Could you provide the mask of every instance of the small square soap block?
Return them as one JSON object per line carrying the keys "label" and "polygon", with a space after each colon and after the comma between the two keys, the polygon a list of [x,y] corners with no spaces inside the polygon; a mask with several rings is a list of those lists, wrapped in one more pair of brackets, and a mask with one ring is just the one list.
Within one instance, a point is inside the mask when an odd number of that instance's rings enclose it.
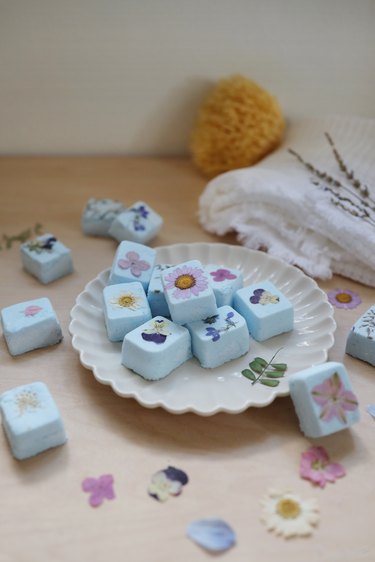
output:
{"label": "small square soap block", "polygon": [[231,360],[238,358],[248,352],[250,339],[245,319],[232,308],[226,305],[222,307],[219,307],[216,315],[205,319],[190,323],[186,325],[191,335],[193,355],[198,359],[202,367],[209,368],[215,368]]}
{"label": "small square soap block", "polygon": [[122,241],[118,247],[113,262],[109,277],[108,284],[113,284],[131,282],[137,281],[141,282],[146,292],[148,287],[155,262],[156,251],[148,246],[129,241]]}
{"label": "small square soap block", "polygon": [[15,458],[21,460],[31,457],[48,449],[64,444],[67,440],[63,423],[58,409],[46,385],[41,382],[35,382],[30,384],[19,386],[3,393],[0,397],[0,409],[4,430]]}
{"label": "small square soap block", "polygon": [[346,429],[359,420],[359,411],[357,399],[353,392],[347,372],[343,364],[336,362],[328,362],[323,364],[308,368],[289,377],[289,385],[290,393],[299,421],[301,430],[307,437],[318,438]]}
{"label": "small square soap block", "polygon": [[161,316],[157,316],[129,333],[125,336],[122,347],[122,364],[140,375],[147,380],[158,380],[163,378],[169,374],[179,366],[192,357],[191,346],[191,341],[189,332],[185,327],[178,325],[167,319]]}
{"label": "small square soap block", "polygon": [[132,282],[106,286],[103,291],[105,323],[109,340],[114,342],[123,340],[126,334],[151,318],[151,310],[143,287],[140,282]]}
{"label": "small square soap block", "polygon": [[184,324],[209,317],[215,315],[217,311],[216,299],[207,274],[199,260],[191,260],[172,267],[161,273],[163,285],[167,302],[172,320],[179,324]]}
{"label": "small square soap block", "polygon": [[372,305],[355,323],[348,335],[346,345],[346,353],[352,356],[352,357],[360,359],[374,366],[375,366],[375,305]]}
{"label": "small square soap block", "polygon": [[294,322],[294,310],[292,305],[286,297],[270,282],[263,281],[240,289],[235,294],[233,300],[233,308],[239,312],[245,319],[247,323],[249,332],[254,339],[258,341],[264,341],[276,335],[293,330]]}
{"label": "small square soap block", "polygon": [[60,342],[63,338],[61,327],[58,319],[50,301],[48,298],[40,298],[12,305],[1,310],[1,320],[4,336],[10,353],[14,356],[39,348],[53,345]]}
{"label": "small square soap block", "polygon": [[73,272],[73,266],[71,250],[59,241],[51,234],[45,234],[36,238],[21,245],[20,251],[21,253],[21,259],[24,269],[39,280],[42,284],[47,284]]}
{"label": "small square soap block", "polygon": [[233,301],[233,297],[236,291],[243,287],[243,276],[241,271],[236,269],[232,269],[210,264],[205,267],[205,269],[208,274],[215,296],[217,305],[219,307],[227,305],[231,306]]}
{"label": "small square soap block", "polygon": [[151,308],[152,316],[162,316],[169,317],[170,315],[169,308],[165,296],[161,278],[161,272],[171,267],[171,265],[165,264],[156,264],[153,270],[148,288],[147,297]]}
{"label": "small square soap block", "polygon": [[109,233],[112,237],[119,241],[127,240],[137,242],[141,244],[146,244],[156,236],[161,228],[163,223],[163,218],[148,205],[142,201],[138,201],[125,211],[117,216],[110,226]]}
{"label": "small square soap block", "polygon": [[95,236],[109,236],[108,231],[113,221],[118,215],[126,210],[123,204],[119,201],[107,198],[90,198],[87,202],[82,214],[81,221],[82,230],[85,234]]}

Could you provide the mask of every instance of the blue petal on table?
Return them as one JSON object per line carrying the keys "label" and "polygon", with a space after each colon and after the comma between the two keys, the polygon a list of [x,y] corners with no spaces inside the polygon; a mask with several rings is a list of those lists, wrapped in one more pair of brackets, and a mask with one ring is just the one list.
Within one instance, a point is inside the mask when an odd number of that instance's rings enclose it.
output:
{"label": "blue petal on table", "polygon": [[225,521],[215,518],[207,518],[192,522],[187,529],[186,533],[188,537],[199,545],[207,549],[208,550],[217,552],[227,550],[235,544],[236,538],[234,531]]}
{"label": "blue petal on table", "polygon": [[366,408],[367,412],[375,419],[375,404],[369,404]]}

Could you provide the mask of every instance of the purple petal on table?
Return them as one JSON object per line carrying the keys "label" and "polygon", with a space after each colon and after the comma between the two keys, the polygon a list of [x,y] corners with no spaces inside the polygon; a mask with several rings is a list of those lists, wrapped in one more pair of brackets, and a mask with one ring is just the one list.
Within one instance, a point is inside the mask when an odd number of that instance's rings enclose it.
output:
{"label": "purple petal on table", "polygon": [[227,550],[235,544],[236,538],[234,531],[225,521],[215,518],[208,518],[206,519],[196,520],[190,524],[186,531],[187,536],[196,543],[202,547],[208,550],[217,552]]}

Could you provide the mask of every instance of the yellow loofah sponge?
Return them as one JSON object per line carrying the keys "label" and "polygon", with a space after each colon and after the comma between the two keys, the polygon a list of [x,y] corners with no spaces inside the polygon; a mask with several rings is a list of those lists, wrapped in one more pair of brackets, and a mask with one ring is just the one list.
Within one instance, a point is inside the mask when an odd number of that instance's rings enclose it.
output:
{"label": "yellow loofah sponge", "polygon": [[249,166],[254,164],[276,148],[282,138],[285,126],[283,115],[277,100],[266,91],[254,82],[241,75],[236,75],[220,81],[206,99],[199,112],[196,124],[192,131],[191,140],[191,149],[194,163],[206,175],[212,177],[228,170]]}

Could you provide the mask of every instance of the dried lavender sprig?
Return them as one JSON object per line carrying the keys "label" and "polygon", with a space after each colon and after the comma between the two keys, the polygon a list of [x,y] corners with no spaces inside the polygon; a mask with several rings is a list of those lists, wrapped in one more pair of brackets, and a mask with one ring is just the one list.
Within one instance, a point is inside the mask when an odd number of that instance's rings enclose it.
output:
{"label": "dried lavender sprig", "polygon": [[367,186],[362,184],[359,179],[355,177],[353,170],[349,171],[349,170],[340,154],[337,149],[332,138],[328,132],[324,132],[325,135],[332,149],[333,154],[338,164],[340,169],[344,174],[354,188],[358,190],[363,197],[367,198],[375,204],[375,202],[369,195],[369,190]]}
{"label": "dried lavender sprig", "polygon": [[[298,161],[304,165],[308,170],[320,179],[324,180],[328,183],[337,188],[339,188],[347,192],[350,196],[354,197],[365,207],[375,212],[375,204],[373,207],[359,195],[351,190],[340,182],[328,174],[321,171],[311,164],[303,159],[302,156],[292,149],[288,149],[288,152],[298,159]],[[352,205],[355,205],[354,201]]]}

